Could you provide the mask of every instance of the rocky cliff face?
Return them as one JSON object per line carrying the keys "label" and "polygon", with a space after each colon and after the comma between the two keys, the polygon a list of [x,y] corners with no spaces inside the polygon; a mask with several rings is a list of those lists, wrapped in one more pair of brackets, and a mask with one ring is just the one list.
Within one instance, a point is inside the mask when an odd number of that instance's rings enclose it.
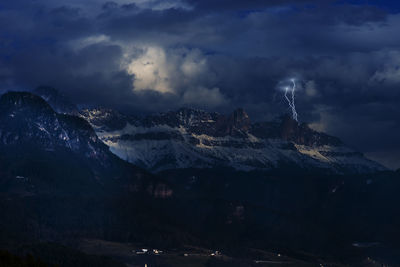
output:
{"label": "rocky cliff face", "polygon": [[257,123],[252,125],[251,132],[254,135],[260,138],[281,139],[287,141],[292,142],[298,145],[303,145],[311,147],[314,147],[327,145],[337,147],[344,145],[341,140],[335,137],[322,133],[313,130],[305,123],[300,124],[296,121],[292,119],[289,115],[284,115],[274,120],[276,121]]}
{"label": "rocky cliff face", "polygon": [[[344,145],[338,138],[314,131],[305,124],[299,124],[288,116],[283,116],[271,122],[251,123],[250,118],[243,109],[238,109],[227,115],[184,108],[179,110],[141,118],[127,116],[107,110],[85,110],[81,112],[81,116],[91,123],[100,139],[109,146],[112,152],[124,159],[154,172],[177,168],[196,168],[229,167],[241,170],[270,169],[291,165],[306,169],[316,168],[325,171],[337,173],[362,173],[379,171],[385,169],[381,165],[365,158],[362,154]],[[114,127],[110,127],[110,121],[119,121]]]}

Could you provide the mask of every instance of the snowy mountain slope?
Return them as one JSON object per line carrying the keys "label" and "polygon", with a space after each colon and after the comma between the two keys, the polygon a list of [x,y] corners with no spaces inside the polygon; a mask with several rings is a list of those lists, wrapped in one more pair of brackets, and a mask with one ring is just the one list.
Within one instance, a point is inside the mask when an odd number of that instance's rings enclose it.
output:
{"label": "snowy mountain slope", "polygon": [[83,156],[101,161],[103,159],[109,157],[107,149],[98,138],[90,125],[85,121],[78,117],[64,114],[58,114],[40,97],[27,92],[9,92],[0,97],[0,145],[5,147],[10,146],[19,146],[23,145],[32,147],[36,147],[48,151],[55,151],[58,149],[67,149]]}
{"label": "snowy mountain slope", "polygon": [[122,160],[109,151],[108,147],[98,138],[95,132],[88,122],[79,117],[55,112],[45,100],[38,96],[28,92],[8,92],[0,97],[0,191],[10,192],[15,189],[26,194],[52,193],[69,194],[93,194],[101,192],[114,193],[120,193],[124,191],[136,192],[140,189],[153,191],[157,186],[161,187],[166,185],[157,180],[153,175]]}
{"label": "snowy mountain slope", "polygon": [[168,169],[185,168],[231,167],[239,170],[270,169],[282,166],[294,165],[306,169],[312,169],[316,168],[330,172],[341,173],[366,173],[384,170],[383,166],[366,158],[360,153],[346,146],[337,138],[312,130],[305,124],[299,124],[286,115],[271,122],[251,123],[248,115],[242,109],[238,109],[229,115],[224,115],[191,109],[184,108],[174,112],[170,112],[140,118],[127,116],[111,110],[102,109],[84,110],[80,113],[94,128],[99,138],[108,146],[112,152],[121,158],[152,171],[157,172]]}

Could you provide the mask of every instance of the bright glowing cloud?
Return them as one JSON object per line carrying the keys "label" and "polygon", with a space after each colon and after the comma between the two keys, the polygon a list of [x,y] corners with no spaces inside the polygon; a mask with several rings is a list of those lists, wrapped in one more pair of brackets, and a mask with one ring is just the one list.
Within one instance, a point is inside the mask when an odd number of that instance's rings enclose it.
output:
{"label": "bright glowing cloud", "polygon": [[185,105],[192,105],[214,107],[228,103],[220,90],[220,89],[212,85],[215,77],[209,70],[207,59],[199,50],[192,50],[184,48],[172,49],[166,49],[156,46],[150,46],[141,50],[141,54],[128,62],[125,67],[127,72],[134,77],[132,90],[137,92],[144,91],[154,91],[164,94],[169,93],[175,95]]}
{"label": "bright glowing cloud", "polygon": [[207,60],[198,50],[180,49],[171,49],[167,50],[161,47],[151,46],[143,49],[142,53],[127,64],[126,69],[128,73],[134,76],[133,90],[139,91],[142,90],[153,90],[162,93],[172,93],[179,94],[191,88],[202,87],[208,87],[202,83],[207,82]]}
{"label": "bright glowing cloud", "polygon": [[157,91],[161,93],[174,92],[170,83],[171,70],[171,66],[167,64],[167,57],[165,52],[162,48],[156,47],[148,47],[143,54],[129,64],[127,68],[127,73],[134,75],[133,89],[138,91],[143,90],[152,90]]}

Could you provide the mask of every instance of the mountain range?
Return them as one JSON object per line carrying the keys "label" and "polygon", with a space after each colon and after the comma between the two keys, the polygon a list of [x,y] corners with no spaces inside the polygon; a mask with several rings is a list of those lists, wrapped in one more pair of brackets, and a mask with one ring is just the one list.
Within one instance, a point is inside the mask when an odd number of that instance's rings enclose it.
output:
{"label": "mountain range", "polygon": [[227,115],[186,108],[141,118],[123,115],[116,111],[105,109],[85,109],[81,111],[81,117],[88,121],[92,126],[101,140],[108,146],[112,152],[121,158],[153,172],[157,172],[169,169],[228,167],[238,170],[268,170],[284,166],[293,165],[306,169],[317,169],[328,172],[337,173],[368,173],[386,170],[383,166],[364,157],[363,154],[347,146],[337,138],[313,130],[305,123],[300,124],[287,115],[279,117],[273,121],[251,123],[249,116],[243,109],[238,109]]}
{"label": "mountain range", "polygon": [[[17,254],[21,253],[21,243],[33,251],[42,242],[51,242],[75,248],[89,239],[117,242],[122,245],[131,242],[160,247],[172,251],[188,246],[222,249],[233,258],[242,256],[251,263],[237,266],[253,266],[253,253],[244,253],[256,248],[263,251],[284,251],[307,266],[333,261],[338,266],[343,263],[356,265],[368,261],[373,254],[376,262],[395,263],[400,248],[396,243],[400,234],[396,226],[400,221],[397,205],[400,187],[399,173],[390,171],[343,143],[340,139],[311,129],[306,123],[298,123],[285,114],[270,122],[251,122],[244,109],[238,109],[227,115],[186,108],[148,116],[127,115],[115,110],[104,108],[79,108],[51,87],[42,87],[32,92],[9,92],[0,96],[0,206],[2,214],[0,221],[0,246]],[[138,258],[121,259],[125,263],[133,265],[138,263]],[[51,264],[59,264],[64,261],[45,256]],[[159,266],[172,266],[165,257]],[[64,258],[68,250],[61,249]],[[52,250],[59,245],[49,245]]]}
{"label": "mountain range", "polygon": [[153,172],[158,172],[170,169],[228,167],[238,170],[267,170],[293,165],[306,169],[316,169],[327,172],[336,173],[370,173],[387,170],[382,165],[366,158],[363,154],[345,144],[338,138],[313,130],[305,123],[299,123],[286,114],[278,117],[274,121],[252,123],[247,113],[240,108],[227,115],[188,108],[182,108],[178,110],[143,117],[123,114],[115,110],[104,108],[84,108],[79,111],[67,98],[50,87],[39,87],[34,92],[46,99],[53,109],[61,113],[73,115],[78,115],[90,123],[99,138],[109,147],[110,151],[122,159]]}

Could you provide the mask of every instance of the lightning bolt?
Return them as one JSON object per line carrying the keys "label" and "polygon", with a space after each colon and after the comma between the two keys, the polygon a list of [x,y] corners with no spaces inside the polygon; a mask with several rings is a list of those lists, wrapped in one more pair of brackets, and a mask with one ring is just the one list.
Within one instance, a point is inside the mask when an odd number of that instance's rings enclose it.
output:
{"label": "lightning bolt", "polygon": [[291,90],[291,99],[289,99],[288,95],[289,87],[285,87],[285,94],[284,96],[288,103],[290,108],[291,108],[292,112],[292,118],[297,121],[298,121],[298,115],[296,111],[295,102],[295,96],[296,84],[294,79],[291,79],[292,85],[293,83]]}

